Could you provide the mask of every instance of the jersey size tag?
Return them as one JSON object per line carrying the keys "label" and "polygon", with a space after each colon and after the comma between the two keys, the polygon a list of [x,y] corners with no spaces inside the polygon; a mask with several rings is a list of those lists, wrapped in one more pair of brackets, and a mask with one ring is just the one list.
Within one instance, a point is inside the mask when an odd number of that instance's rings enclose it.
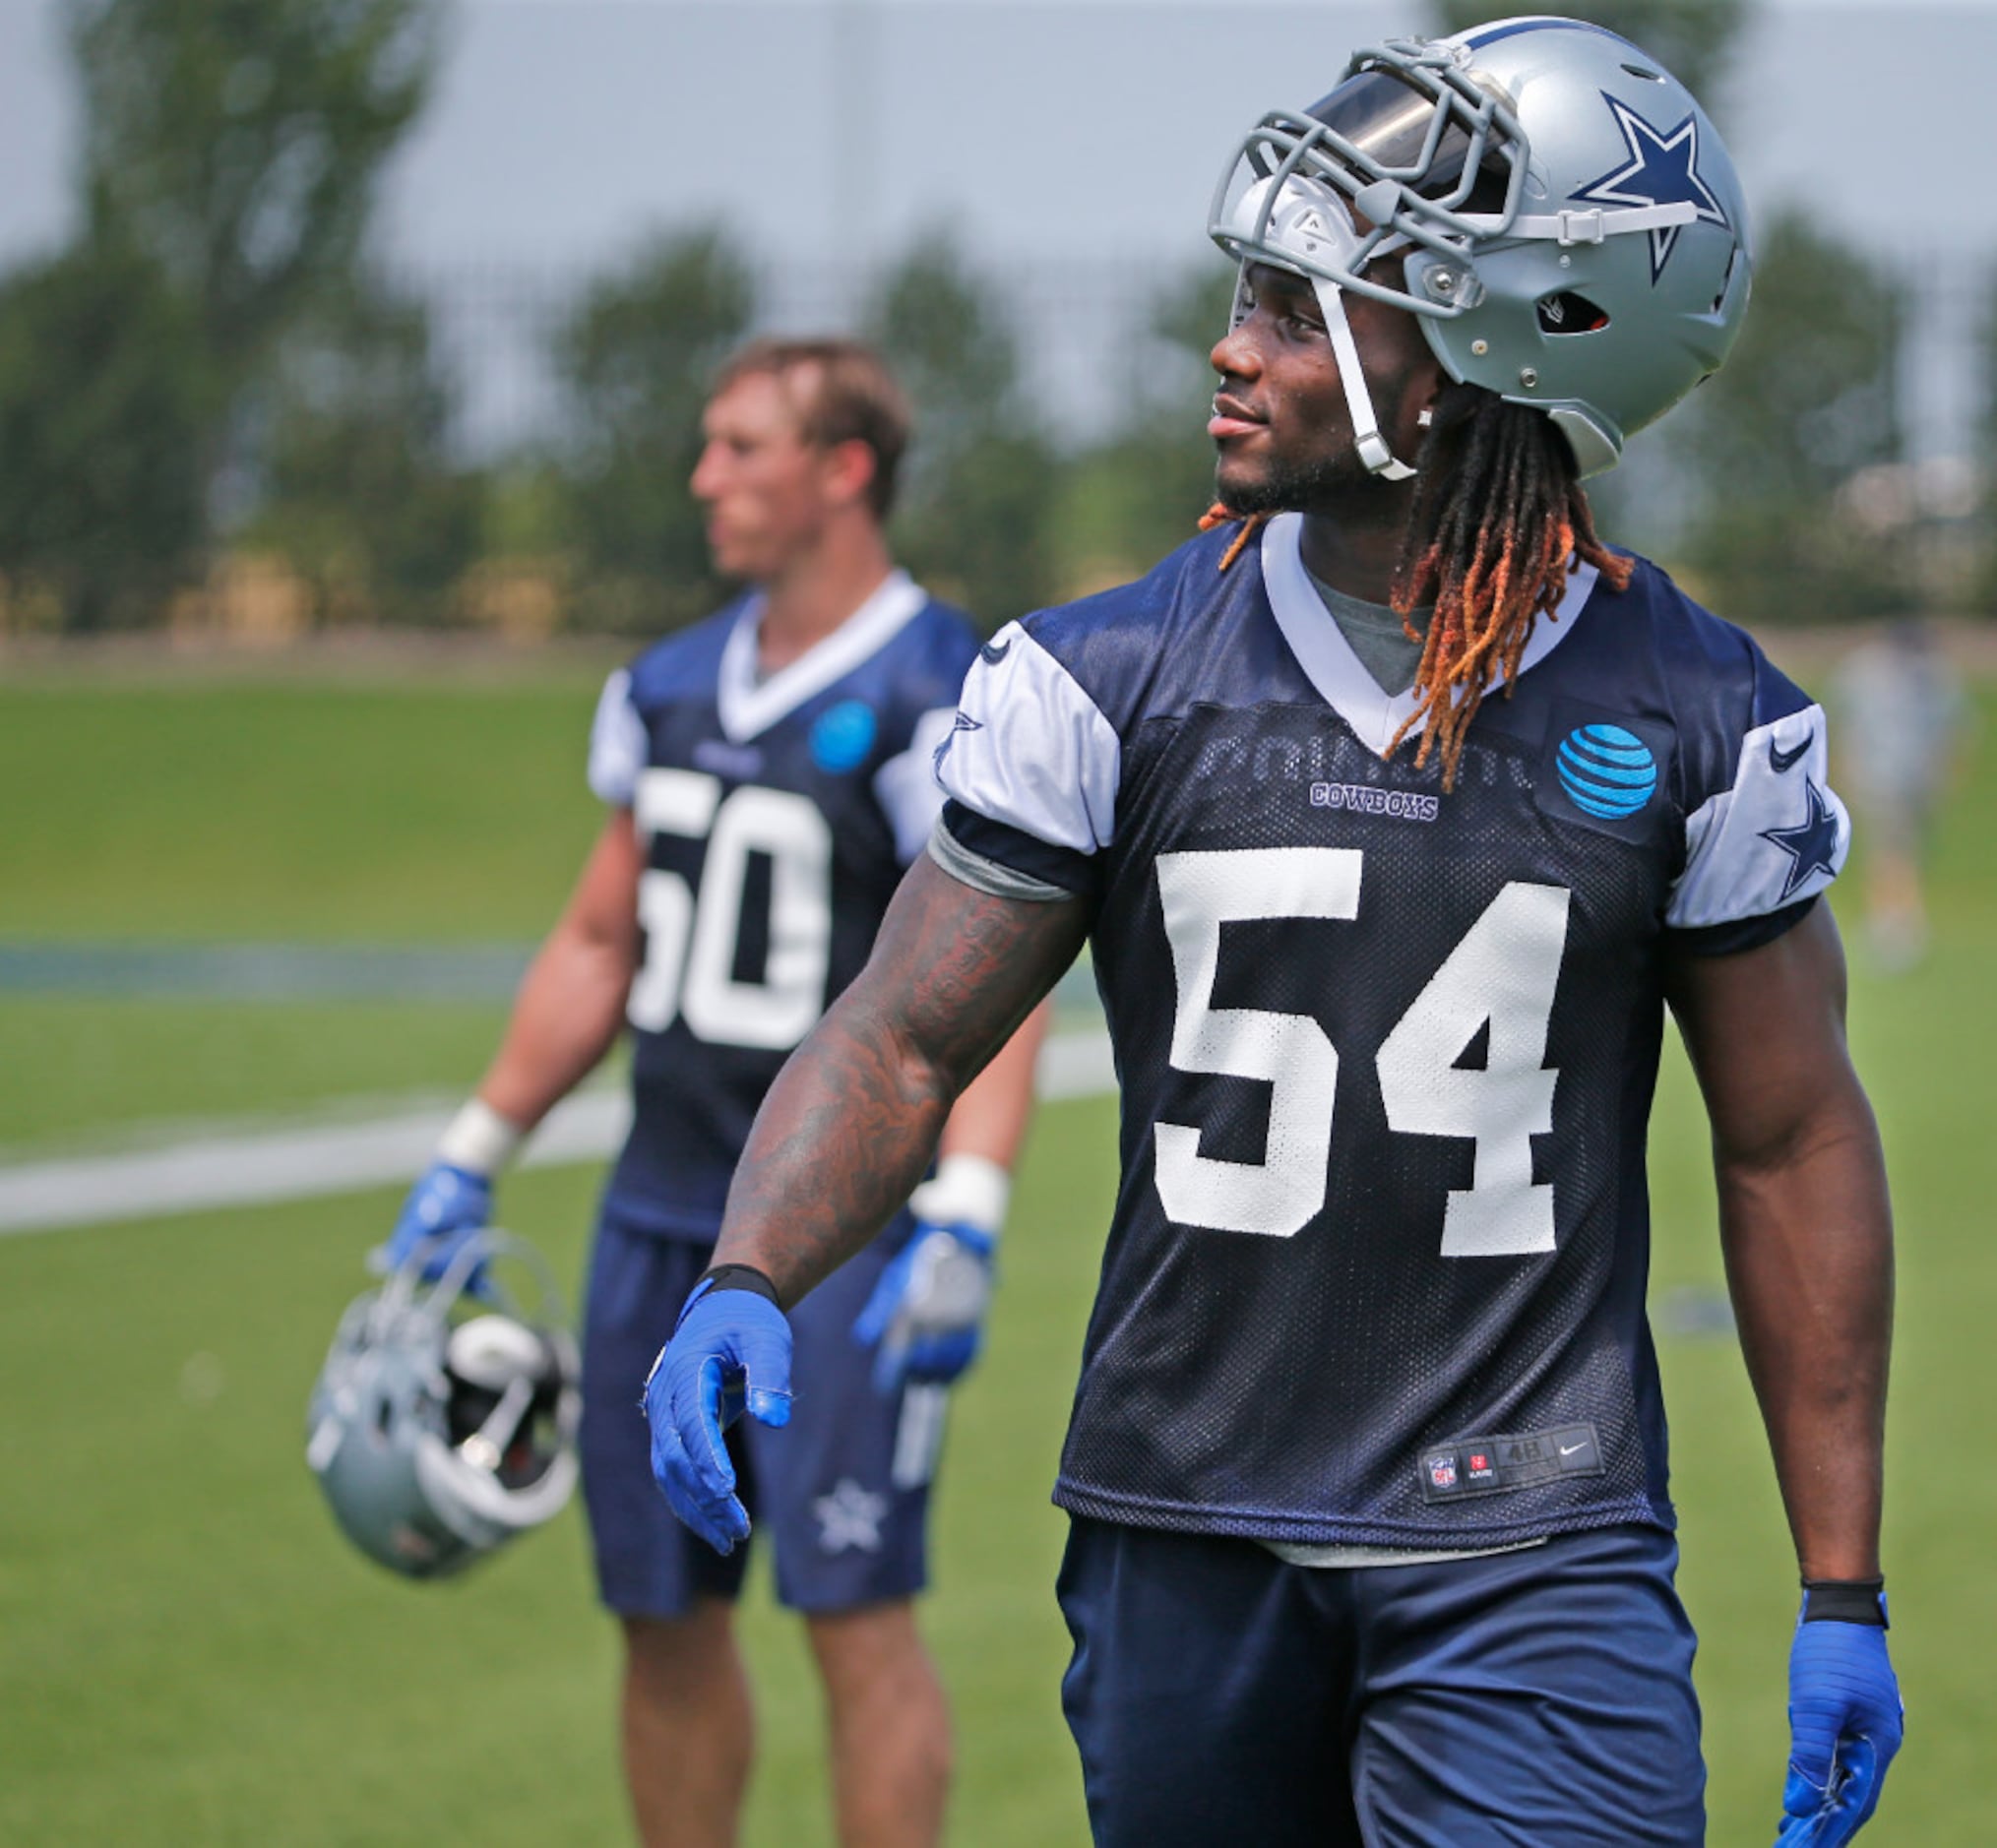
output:
{"label": "jersey size tag", "polygon": [[1419,1460],[1419,1481],[1423,1501],[1432,1505],[1530,1487],[1563,1477],[1603,1475],[1605,1469],[1594,1424],[1580,1423],[1529,1434],[1495,1434],[1459,1439],[1424,1449]]}

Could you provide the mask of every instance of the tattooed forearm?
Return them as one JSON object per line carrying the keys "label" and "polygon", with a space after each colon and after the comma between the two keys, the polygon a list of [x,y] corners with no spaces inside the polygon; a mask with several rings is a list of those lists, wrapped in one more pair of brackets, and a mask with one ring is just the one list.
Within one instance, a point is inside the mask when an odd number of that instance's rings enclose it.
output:
{"label": "tattooed forearm", "polygon": [[876,1234],[920,1181],[955,1098],[1015,1030],[1073,959],[1087,931],[1086,907],[1079,902],[1037,903],[992,896],[960,883],[925,858],[915,863],[887,915],[867,967],[794,1054],[767,1096],[732,1183],[716,1261],[753,1264],[773,1278],[785,1305],[794,1302]]}

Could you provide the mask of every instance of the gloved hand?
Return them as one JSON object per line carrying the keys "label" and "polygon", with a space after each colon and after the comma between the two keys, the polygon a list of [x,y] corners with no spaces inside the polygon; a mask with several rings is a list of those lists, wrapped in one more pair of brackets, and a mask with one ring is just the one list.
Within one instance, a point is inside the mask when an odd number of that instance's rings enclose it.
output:
{"label": "gloved hand", "polygon": [[856,1341],[878,1345],[873,1377],[877,1390],[891,1394],[908,1381],[948,1385],[967,1372],[976,1356],[992,1289],[993,1263],[1009,1189],[1006,1171],[979,1156],[946,1156],[934,1178],[913,1191],[908,1205],[916,1224],[907,1243],[886,1268],[851,1330]]}
{"label": "gloved hand", "polygon": [[[492,1187],[488,1177],[440,1159],[423,1171],[406,1199],[388,1242],[368,1255],[371,1268],[385,1272],[400,1269],[419,1248],[423,1248],[421,1277],[428,1283],[440,1278],[468,1238],[491,1223]],[[485,1267],[482,1261],[471,1271],[467,1287],[471,1294],[485,1294]]]}
{"label": "gloved hand", "polygon": [[751,1266],[724,1263],[704,1275],[688,1298],[671,1337],[655,1362],[645,1384],[643,1406],[651,1427],[653,1475],[678,1518],[722,1556],[748,1537],[751,1522],[735,1491],[736,1474],[724,1443],[724,1432],[744,1411],[774,1429],[787,1424],[790,1413],[791,1331],[769,1279]]}
{"label": "gloved hand", "polygon": [[1807,1589],[1789,1663],[1789,1709],[1792,1743],[1776,1848],[1835,1848],[1850,1840],[1874,1812],[1888,1766],[1903,1741],[1903,1707],[1888,1654],[1884,1595],[1875,1586],[1814,1585]]}

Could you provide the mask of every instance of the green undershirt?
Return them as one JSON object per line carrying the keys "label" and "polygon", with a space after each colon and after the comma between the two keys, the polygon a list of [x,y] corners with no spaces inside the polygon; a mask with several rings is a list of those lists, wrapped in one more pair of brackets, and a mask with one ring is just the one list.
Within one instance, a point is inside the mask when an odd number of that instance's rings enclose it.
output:
{"label": "green undershirt", "polygon": [[[1401,615],[1390,608],[1347,595],[1311,574],[1306,574],[1346,642],[1378,686],[1388,694],[1399,694],[1412,687],[1424,644],[1420,639],[1409,640]],[[1413,627],[1424,632],[1433,610],[1420,609],[1413,613]]]}

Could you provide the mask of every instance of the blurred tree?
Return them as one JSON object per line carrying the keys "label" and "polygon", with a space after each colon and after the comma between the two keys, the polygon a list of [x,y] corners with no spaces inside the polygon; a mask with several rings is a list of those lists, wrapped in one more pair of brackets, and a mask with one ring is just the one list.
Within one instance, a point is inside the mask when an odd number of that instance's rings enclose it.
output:
{"label": "blurred tree", "polygon": [[925,235],[882,279],[865,320],[866,337],[876,343],[913,402],[915,427],[895,525],[897,549],[916,577],[939,593],[964,602],[989,630],[1044,604],[1055,592],[1051,520],[1061,489],[1059,462],[1044,431],[1030,414],[1022,394],[1018,342],[990,277],[976,274],[946,235]]}
{"label": "blurred tree", "polygon": [[1958,576],[1963,593],[1949,599],[1961,608],[1966,597],[1977,614],[1997,614],[1997,287],[1985,299],[1976,349],[1981,362],[1980,390],[1981,400],[1966,495],[1967,517],[1960,536],[1962,562]]}
{"label": "blurred tree", "polygon": [[1902,307],[1900,290],[1883,271],[1792,210],[1778,214],[1761,238],[1752,307],[1728,365],[1663,427],[1662,437],[1684,473],[1689,515],[1677,554],[1707,581],[1700,586],[1725,614],[1741,619],[1815,620],[1870,614],[1904,606],[1908,594],[1892,507],[1868,501],[1864,482],[1885,483],[1901,454],[1897,377]]}
{"label": "blurred tree", "polygon": [[572,434],[560,463],[565,486],[563,524],[574,547],[578,575],[576,619],[585,626],[651,634],[695,620],[712,608],[718,592],[708,559],[702,515],[687,486],[700,447],[700,417],[713,369],[749,329],[756,291],[748,263],[718,231],[705,228],[658,238],[591,288],[555,340],[555,367],[572,400]]}
{"label": "blurred tree", "polygon": [[1208,355],[1227,325],[1236,277],[1234,267],[1215,253],[1156,293],[1136,337],[1128,413],[1108,439],[1074,461],[1061,548],[1077,581],[1086,585],[1127,578],[1143,571],[1192,536],[1213,499],[1216,454],[1206,429],[1215,377]]}
{"label": "blurred tree", "polygon": [[0,285],[0,568],[15,588],[47,594],[69,626],[85,630],[130,626],[152,619],[195,565],[206,523],[199,455],[217,400],[194,317],[155,265],[131,249],[99,241],[13,276]]}
{"label": "blurred tree", "polygon": [[284,337],[329,289],[338,289],[359,253],[382,163],[420,106],[436,60],[443,0],[66,0],[68,30],[84,104],[81,235],[67,256],[13,280],[0,299],[0,568],[52,586],[76,625],[91,627],[156,616],[173,587],[202,574],[211,535],[255,504],[261,460],[244,439],[272,422],[258,396]]}
{"label": "blurred tree", "polygon": [[360,251],[382,167],[426,97],[440,48],[443,0],[70,0],[71,44],[82,86],[85,115],[82,170],[91,235],[112,234],[157,261],[171,284],[195,309],[212,355],[226,377],[249,375],[317,291],[343,277]]}
{"label": "blurred tree", "polygon": [[445,612],[449,590],[476,556],[481,536],[482,483],[476,472],[457,466],[447,448],[453,394],[435,359],[429,315],[423,302],[393,292],[361,272],[317,295],[311,313],[280,342],[274,379],[261,403],[262,502],[242,537],[281,551],[312,586],[321,617],[435,621]]}
{"label": "blurred tree", "polygon": [[[1722,113],[1716,99],[1723,98],[1725,79],[1734,44],[1750,11],[1750,0],[1562,0],[1560,15],[1602,26],[1643,48],[1679,79],[1716,119]],[[1507,5],[1486,0],[1428,0],[1432,31],[1453,34],[1512,14]]]}

